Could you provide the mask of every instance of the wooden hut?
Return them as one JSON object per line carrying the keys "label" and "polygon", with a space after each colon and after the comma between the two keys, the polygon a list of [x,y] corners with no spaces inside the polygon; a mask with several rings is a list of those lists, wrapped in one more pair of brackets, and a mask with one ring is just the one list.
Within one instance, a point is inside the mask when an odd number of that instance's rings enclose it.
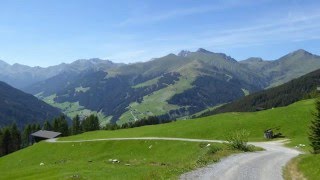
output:
{"label": "wooden hut", "polygon": [[38,142],[42,140],[50,139],[55,138],[61,135],[61,133],[59,132],[50,131],[44,130],[40,130],[31,134],[33,141],[34,142]]}

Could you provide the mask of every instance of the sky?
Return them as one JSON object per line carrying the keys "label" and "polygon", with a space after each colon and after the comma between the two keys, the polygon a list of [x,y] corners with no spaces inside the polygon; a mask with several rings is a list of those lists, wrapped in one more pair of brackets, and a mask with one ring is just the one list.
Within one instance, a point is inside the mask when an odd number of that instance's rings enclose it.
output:
{"label": "sky", "polygon": [[62,63],[69,63],[78,59],[97,58],[108,59],[114,62],[132,63],[145,61],[172,53],[177,53],[181,50],[187,50],[194,51],[199,48],[204,48],[213,52],[222,52],[238,60],[242,60],[251,57],[261,57],[267,60],[272,60],[298,49],[304,49],[312,53],[320,55],[320,1],[316,0],[191,0],[119,0],[115,1],[101,0],[0,0],[0,59],[12,64],[17,63],[33,66],[40,66],[45,67]]}

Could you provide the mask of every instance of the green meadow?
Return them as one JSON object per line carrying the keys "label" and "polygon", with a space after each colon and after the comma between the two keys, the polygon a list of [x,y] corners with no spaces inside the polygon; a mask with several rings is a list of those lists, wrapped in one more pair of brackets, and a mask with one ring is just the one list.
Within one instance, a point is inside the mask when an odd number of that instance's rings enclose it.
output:
{"label": "green meadow", "polygon": [[[19,178],[32,179],[127,179],[175,179],[182,173],[213,162],[217,162],[221,158],[236,152],[228,149],[225,144],[219,144],[215,143],[208,147],[204,143],[173,141],[145,140],[129,140],[125,141],[107,141],[68,143],[52,143],[42,142],[4,157],[0,158],[0,163],[1,177],[8,179],[15,179]],[[58,140],[85,140],[105,138],[126,137],[171,137],[225,140],[229,133],[239,130],[245,130],[250,133],[249,138],[250,141],[264,141],[263,131],[269,128],[277,128],[286,138],[290,139],[288,146],[294,147],[300,144],[305,144],[305,147],[300,147],[306,154],[299,157],[300,159],[298,167],[308,179],[317,179],[320,174],[319,170],[320,156],[309,154],[310,147],[307,136],[308,134],[308,127],[312,118],[312,111],[314,111],[314,100],[304,100],[285,107],[277,108],[258,112],[246,113],[228,113],[190,120],[182,120],[166,124],[146,126],[137,128],[108,131],[104,130],[84,133],[79,135],[62,138]],[[115,163],[109,162],[109,159],[118,159],[121,163]],[[41,167],[40,163],[45,163]]]}
{"label": "green meadow", "polygon": [[[137,140],[135,141],[129,140],[127,141],[111,141],[93,142],[71,143],[52,143],[42,142],[4,157],[0,158],[1,179],[176,179],[180,174],[205,165],[209,163],[217,162],[220,158],[237,152],[228,149],[226,145],[217,143],[207,147],[207,143],[165,141],[143,140]],[[110,161],[117,159],[119,163]]]}

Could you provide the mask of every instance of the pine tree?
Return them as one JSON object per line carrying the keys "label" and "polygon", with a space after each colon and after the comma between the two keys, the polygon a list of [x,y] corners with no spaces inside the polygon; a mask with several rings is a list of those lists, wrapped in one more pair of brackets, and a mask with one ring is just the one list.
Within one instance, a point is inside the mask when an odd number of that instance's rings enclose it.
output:
{"label": "pine tree", "polygon": [[316,112],[314,114],[314,118],[311,122],[309,137],[310,143],[311,141],[311,146],[313,149],[313,153],[317,154],[320,153],[320,100],[319,97],[316,101]]}
{"label": "pine tree", "polygon": [[83,120],[82,123],[82,128],[84,132],[98,130],[100,129],[99,121],[98,117],[92,114],[93,115],[91,115]]}
{"label": "pine tree", "polygon": [[16,151],[20,149],[21,145],[21,134],[17,127],[16,123],[15,123],[11,126],[10,130],[11,136],[11,149],[12,151]]}
{"label": "pine tree", "polygon": [[75,135],[81,133],[81,130],[80,119],[78,115],[77,115],[73,118],[72,123],[72,127],[71,131],[73,135]]}
{"label": "pine tree", "polygon": [[69,130],[68,123],[64,115],[60,116],[59,118],[55,118],[53,122],[53,129],[54,131],[62,133],[62,136],[68,136],[69,134]]}
{"label": "pine tree", "polygon": [[52,129],[52,127],[49,121],[47,120],[46,120],[43,125],[43,130],[51,131]]}
{"label": "pine tree", "polygon": [[22,137],[22,141],[23,147],[25,147],[29,146],[31,142],[30,135],[32,132],[32,126],[29,124],[25,126]]}
{"label": "pine tree", "polygon": [[3,132],[2,145],[3,149],[3,153],[4,155],[8,154],[12,152],[11,145],[11,134],[9,128],[5,128]]}
{"label": "pine tree", "polygon": [[3,140],[3,136],[2,129],[0,129],[0,158],[3,154],[3,143],[2,145]]}

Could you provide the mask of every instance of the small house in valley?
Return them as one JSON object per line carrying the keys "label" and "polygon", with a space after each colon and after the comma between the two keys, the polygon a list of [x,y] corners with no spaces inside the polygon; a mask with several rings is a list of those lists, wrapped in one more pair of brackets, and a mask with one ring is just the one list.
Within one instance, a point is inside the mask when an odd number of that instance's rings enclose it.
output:
{"label": "small house in valley", "polygon": [[38,142],[42,140],[50,139],[55,138],[61,135],[61,133],[59,132],[50,131],[44,130],[40,130],[31,134],[33,141],[34,142]]}

